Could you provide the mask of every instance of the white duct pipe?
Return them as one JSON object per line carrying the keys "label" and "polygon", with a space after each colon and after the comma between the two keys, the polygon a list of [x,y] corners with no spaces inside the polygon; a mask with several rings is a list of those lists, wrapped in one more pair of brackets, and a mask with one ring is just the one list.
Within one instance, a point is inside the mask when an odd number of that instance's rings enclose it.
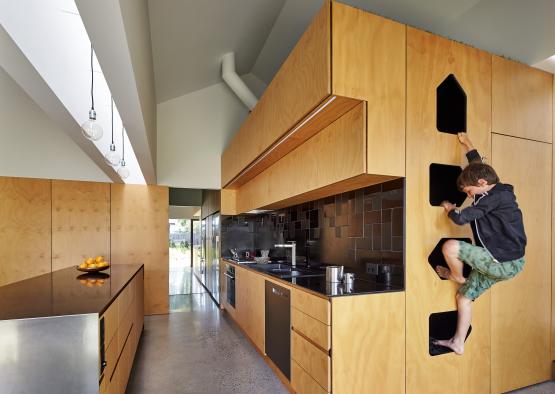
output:
{"label": "white duct pipe", "polygon": [[243,103],[251,110],[255,107],[258,101],[256,97],[235,71],[235,59],[234,52],[231,52],[224,55],[222,59],[222,78]]}

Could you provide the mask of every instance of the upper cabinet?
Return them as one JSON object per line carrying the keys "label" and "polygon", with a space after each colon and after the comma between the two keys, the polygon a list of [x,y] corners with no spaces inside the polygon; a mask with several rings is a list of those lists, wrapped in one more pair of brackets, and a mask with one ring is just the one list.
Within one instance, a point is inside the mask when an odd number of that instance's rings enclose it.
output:
{"label": "upper cabinet", "polygon": [[512,61],[494,55],[492,63],[492,132],[550,143],[552,142],[553,75],[549,73]]}
{"label": "upper cabinet", "polygon": [[222,188],[238,190],[274,164],[361,103],[365,106],[363,123],[365,131],[364,149],[365,172],[369,174],[393,176],[404,176],[405,84],[405,44],[406,26],[339,3],[326,1],[280,69],[260,100],[222,155]]}
{"label": "upper cabinet", "polygon": [[405,150],[405,113],[406,91],[405,79],[406,61],[406,26],[364,11],[338,3],[333,3],[332,10],[332,73],[332,90],[334,95],[343,96],[365,101],[367,105],[367,115],[366,122],[368,136],[367,147],[367,173],[374,174],[404,176],[405,172],[404,154]]}

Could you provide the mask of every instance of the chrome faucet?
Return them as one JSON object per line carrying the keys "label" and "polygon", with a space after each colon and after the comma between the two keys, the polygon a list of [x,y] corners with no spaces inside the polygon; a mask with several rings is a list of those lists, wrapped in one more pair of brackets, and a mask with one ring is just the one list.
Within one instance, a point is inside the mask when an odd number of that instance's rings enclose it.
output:
{"label": "chrome faucet", "polygon": [[275,244],[275,248],[291,248],[292,254],[292,267],[296,267],[296,242],[294,241],[289,241],[289,243],[283,244]]}

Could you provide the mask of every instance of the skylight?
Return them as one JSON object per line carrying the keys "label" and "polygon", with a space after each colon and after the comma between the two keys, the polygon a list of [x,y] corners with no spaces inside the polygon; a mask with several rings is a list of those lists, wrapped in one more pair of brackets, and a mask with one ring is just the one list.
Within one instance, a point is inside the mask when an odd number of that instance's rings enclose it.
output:
{"label": "skylight", "polygon": [[[18,1],[1,1],[2,11],[0,15],[2,25],[27,58],[79,125],[87,119],[90,106],[90,41],[76,6],[74,0],[18,0]],[[108,151],[111,142],[110,91],[96,56],[94,62],[95,78],[94,95],[97,120],[104,130],[103,138],[93,143],[103,155]],[[125,161],[131,175],[123,182],[134,184],[146,184],[145,180],[132,147],[125,132]],[[119,154],[122,150],[121,135],[122,121],[118,112],[116,102],[114,108],[114,140]]]}

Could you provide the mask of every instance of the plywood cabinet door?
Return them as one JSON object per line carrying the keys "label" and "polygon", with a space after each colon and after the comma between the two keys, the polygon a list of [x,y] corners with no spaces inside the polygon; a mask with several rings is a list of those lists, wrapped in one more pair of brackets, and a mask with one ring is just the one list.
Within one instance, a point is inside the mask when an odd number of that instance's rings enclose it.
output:
{"label": "plywood cabinet door", "polygon": [[222,155],[222,188],[262,153],[326,98],[331,93],[330,82],[330,4],[327,0],[324,5],[285,61],[251,113]]}
{"label": "plywood cabinet door", "polygon": [[404,158],[405,154],[406,52],[406,26],[402,24],[334,1],[332,5],[332,94],[367,101],[367,145],[368,173],[397,176],[404,176],[405,172]]}
{"label": "plywood cabinet door", "polygon": [[552,129],[553,75],[549,73],[506,59],[493,55],[492,68],[492,132],[545,142],[552,142]]}
{"label": "plywood cabinet door", "polygon": [[505,392],[550,379],[551,367],[550,342],[550,311],[551,285],[550,281],[551,257],[551,188],[546,182],[551,179],[552,159],[552,148],[550,144],[493,134],[492,141],[492,163],[502,182],[514,185],[518,205],[522,211],[528,243],[526,247],[525,264],[523,271],[511,280],[500,283],[492,287],[492,357],[491,361],[492,381],[492,392]]}
{"label": "plywood cabinet door", "polygon": [[[280,202],[288,206],[299,202],[291,200],[334,184],[366,173],[366,152],[365,145],[366,139],[364,122],[365,116],[364,105],[361,103],[340,118],[261,173],[237,190],[237,209],[239,213],[262,207],[269,207],[276,208],[275,204]],[[345,190],[333,190],[327,195],[336,194]]]}
{"label": "plywood cabinet door", "polygon": [[265,295],[264,290],[265,282],[262,276],[239,267],[235,269],[236,280],[235,284],[236,290],[236,318],[239,324],[262,353],[264,351],[264,339],[265,335],[264,331],[265,315]]}

